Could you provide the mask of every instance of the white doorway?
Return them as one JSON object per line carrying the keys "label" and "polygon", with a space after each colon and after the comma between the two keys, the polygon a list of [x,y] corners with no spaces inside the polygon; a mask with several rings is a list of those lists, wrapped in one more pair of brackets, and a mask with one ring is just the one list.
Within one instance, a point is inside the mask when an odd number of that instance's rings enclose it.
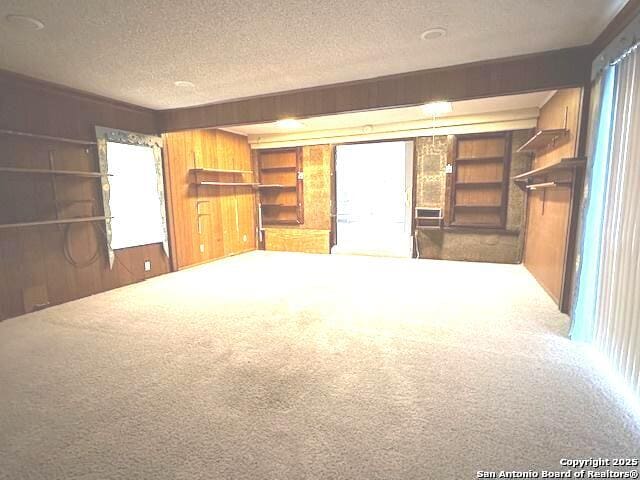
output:
{"label": "white doorway", "polygon": [[411,203],[412,195],[413,141],[395,141],[344,145],[336,147],[336,183],[337,219],[336,244],[331,253],[340,253],[402,257],[411,258],[413,249]]}

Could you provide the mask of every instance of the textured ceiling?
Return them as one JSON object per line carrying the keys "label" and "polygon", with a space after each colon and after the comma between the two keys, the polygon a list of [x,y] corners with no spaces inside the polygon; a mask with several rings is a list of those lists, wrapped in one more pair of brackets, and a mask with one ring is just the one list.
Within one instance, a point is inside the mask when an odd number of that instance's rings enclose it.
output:
{"label": "textured ceiling", "polygon": [[[367,125],[382,125],[406,122],[431,120],[424,113],[421,107],[405,107],[322,116],[304,119],[300,128],[287,130],[279,127],[275,122],[237,126],[226,130],[245,135],[255,135],[312,132],[358,127],[363,127]],[[555,92],[536,92],[534,93],[504,96],[453,102],[451,113],[437,116],[440,118],[445,117],[458,117],[541,107],[550,97]]]}
{"label": "textured ceiling", "polygon": [[[155,109],[175,108],[398,73],[587,44],[593,41],[627,0],[407,0],[401,1],[355,0],[1,0],[0,5],[0,68]],[[31,15],[45,23],[44,30],[24,31],[4,21],[7,14]],[[419,35],[430,27],[446,27],[448,36],[423,42]],[[185,79],[194,83],[196,88],[177,88],[172,82]]]}

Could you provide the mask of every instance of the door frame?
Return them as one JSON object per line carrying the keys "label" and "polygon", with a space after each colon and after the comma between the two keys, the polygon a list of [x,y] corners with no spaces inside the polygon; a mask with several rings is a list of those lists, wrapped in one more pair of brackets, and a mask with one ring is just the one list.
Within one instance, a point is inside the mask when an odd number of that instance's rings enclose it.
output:
{"label": "door frame", "polygon": [[[331,145],[330,173],[331,177],[330,184],[331,189],[330,196],[331,200],[330,211],[331,222],[330,241],[330,250],[338,243],[337,216],[337,148],[341,146],[365,144],[386,143],[395,143],[402,142],[406,144],[411,143],[412,147],[412,151],[410,168],[411,172],[411,177],[407,176],[406,162],[407,158],[405,154],[405,184],[411,188],[411,192],[409,200],[406,204],[410,217],[404,221],[409,228],[409,233],[412,243],[411,247],[410,258],[415,258],[416,254],[416,231],[415,220],[417,173],[416,167],[417,163],[417,152],[416,145],[418,137],[405,137],[407,138],[383,139],[346,142]],[[408,178],[412,179],[407,182]]]}

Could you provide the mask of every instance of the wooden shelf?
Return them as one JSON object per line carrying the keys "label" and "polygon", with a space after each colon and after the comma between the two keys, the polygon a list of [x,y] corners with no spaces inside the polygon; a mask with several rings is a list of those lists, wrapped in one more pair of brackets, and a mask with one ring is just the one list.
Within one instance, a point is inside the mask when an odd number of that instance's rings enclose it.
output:
{"label": "wooden shelf", "polygon": [[491,181],[489,182],[456,182],[456,188],[475,187],[501,187],[503,182],[499,181]]}
{"label": "wooden shelf", "polygon": [[481,205],[467,204],[469,205],[463,204],[458,204],[454,206],[455,209],[466,210],[499,210],[501,207],[501,205]]}
{"label": "wooden shelf", "polygon": [[505,157],[501,156],[495,156],[491,157],[466,157],[456,158],[454,162],[455,163],[459,162],[464,163],[492,163],[496,162],[503,163]]}
{"label": "wooden shelf", "polygon": [[101,221],[107,220],[113,217],[97,216],[95,217],[82,217],[65,219],[51,220],[30,222],[26,222],[10,224],[0,224],[0,229],[22,228],[27,227],[40,226],[51,225],[66,224],[86,222]]}
{"label": "wooden shelf", "polygon": [[297,166],[295,165],[291,165],[293,166],[281,166],[261,167],[260,170],[263,171],[268,171],[289,170],[297,170]]}
{"label": "wooden shelf", "polygon": [[548,188],[569,187],[573,184],[570,182],[558,182],[553,181],[549,182],[545,182],[534,184],[527,184],[526,187],[527,190],[536,190]]}
{"label": "wooden shelf", "polygon": [[279,188],[284,189],[296,189],[297,187],[296,185],[292,185],[274,184],[258,184],[258,188],[265,189],[275,189]]}
{"label": "wooden shelf", "polygon": [[207,173],[230,174],[253,174],[253,171],[247,170],[220,169],[214,168],[194,168],[190,170],[195,173]]}
{"label": "wooden shelf", "polygon": [[62,170],[40,169],[35,169],[7,167],[0,167],[0,172],[16,173],[27,174],[45,174],[65,176],[72,176],[96,178],[111,176],[113,176],[109,174],[103,174],[99,172],[76,171],[70,170]]}
{"label": "wooden shelf", "polygon": [[0,134],[6,135],[21,136],[30,138],[35,139],[68,143],[83,145],[97,145],[97,141],[86,141],[62,137],[58,137],[24,132],[10,130],[4,129],[0,129]]}
{"label": "wooden shelf", "polygon": [[554,171],[565,170],[582,167],[586,165],[586,158],[566,158],[550,165],[519,174],[511,178],[517,182],[524,182],[534,178]]}
{"label": "wooden shelf", "polygon": [[446,232],[476,234],[492,234],[514,236],[518,236],[521,232],[518,230],[512,230],[486,226],[477,226],[473,227],[467,226],[444,226],[440,227],[426,226],[416,226],[416,230],[439,230]]}
{"label": "wooden shelf", "polygon": [[263,225],[267,226],[272,225],[297,225],[301,223],[296,219],[290,219],[292,220],[284,219],[276,219],[265,217],[263,217]]}
{"label": "wooden shelf", "polygon": [[[269,225],[273,226],[286,225],[295,226],[304,223],[304,207],[303,182],[302,175],[297,173],[303,171],[302,161],[302,147],[273,150],[261,150],[257,151],[256,167],[259,183],[257,187],[260,206],[260,225]],[[264,237],[259,240],[264,243]]]}
{"label": "wooden shelf", "polygon": [[568,134],[569,130],[562,128],[564,129],[558,129],[540,130],[517,150],[517,152],[534,152],[547,147],[553,143],[557,139]]}
{"label": "wooden shelf", "polygon": [[204,181],[195,183],[196,185],[203,186],[243,186],[254,187],[258,185],[257,183],[243,182],[217,182]]}

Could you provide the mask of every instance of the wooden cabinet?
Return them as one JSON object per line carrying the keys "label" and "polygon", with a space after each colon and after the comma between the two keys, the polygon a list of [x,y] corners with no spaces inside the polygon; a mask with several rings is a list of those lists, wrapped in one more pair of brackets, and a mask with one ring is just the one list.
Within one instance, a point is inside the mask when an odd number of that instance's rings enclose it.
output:
{"label": "wooden cabinet", "polygon": [[461,136],[453,141],[453,175],[451,186],[449,216],[449,225],[456,226],[487,228],[505,228],[508,196],[508,183],[511,153],[511,133],[495,133]]}
{"label": "wooden cabinet", "polygon": [[260,151],[257,156],[257,167],[259,182],[258,186],[259,192],[259,209],[263,226],[276,225],[298,225],[304,223],[304,194],[303,189],[304,175],[302,161],[302,148],[297,148],[269,150]]}

